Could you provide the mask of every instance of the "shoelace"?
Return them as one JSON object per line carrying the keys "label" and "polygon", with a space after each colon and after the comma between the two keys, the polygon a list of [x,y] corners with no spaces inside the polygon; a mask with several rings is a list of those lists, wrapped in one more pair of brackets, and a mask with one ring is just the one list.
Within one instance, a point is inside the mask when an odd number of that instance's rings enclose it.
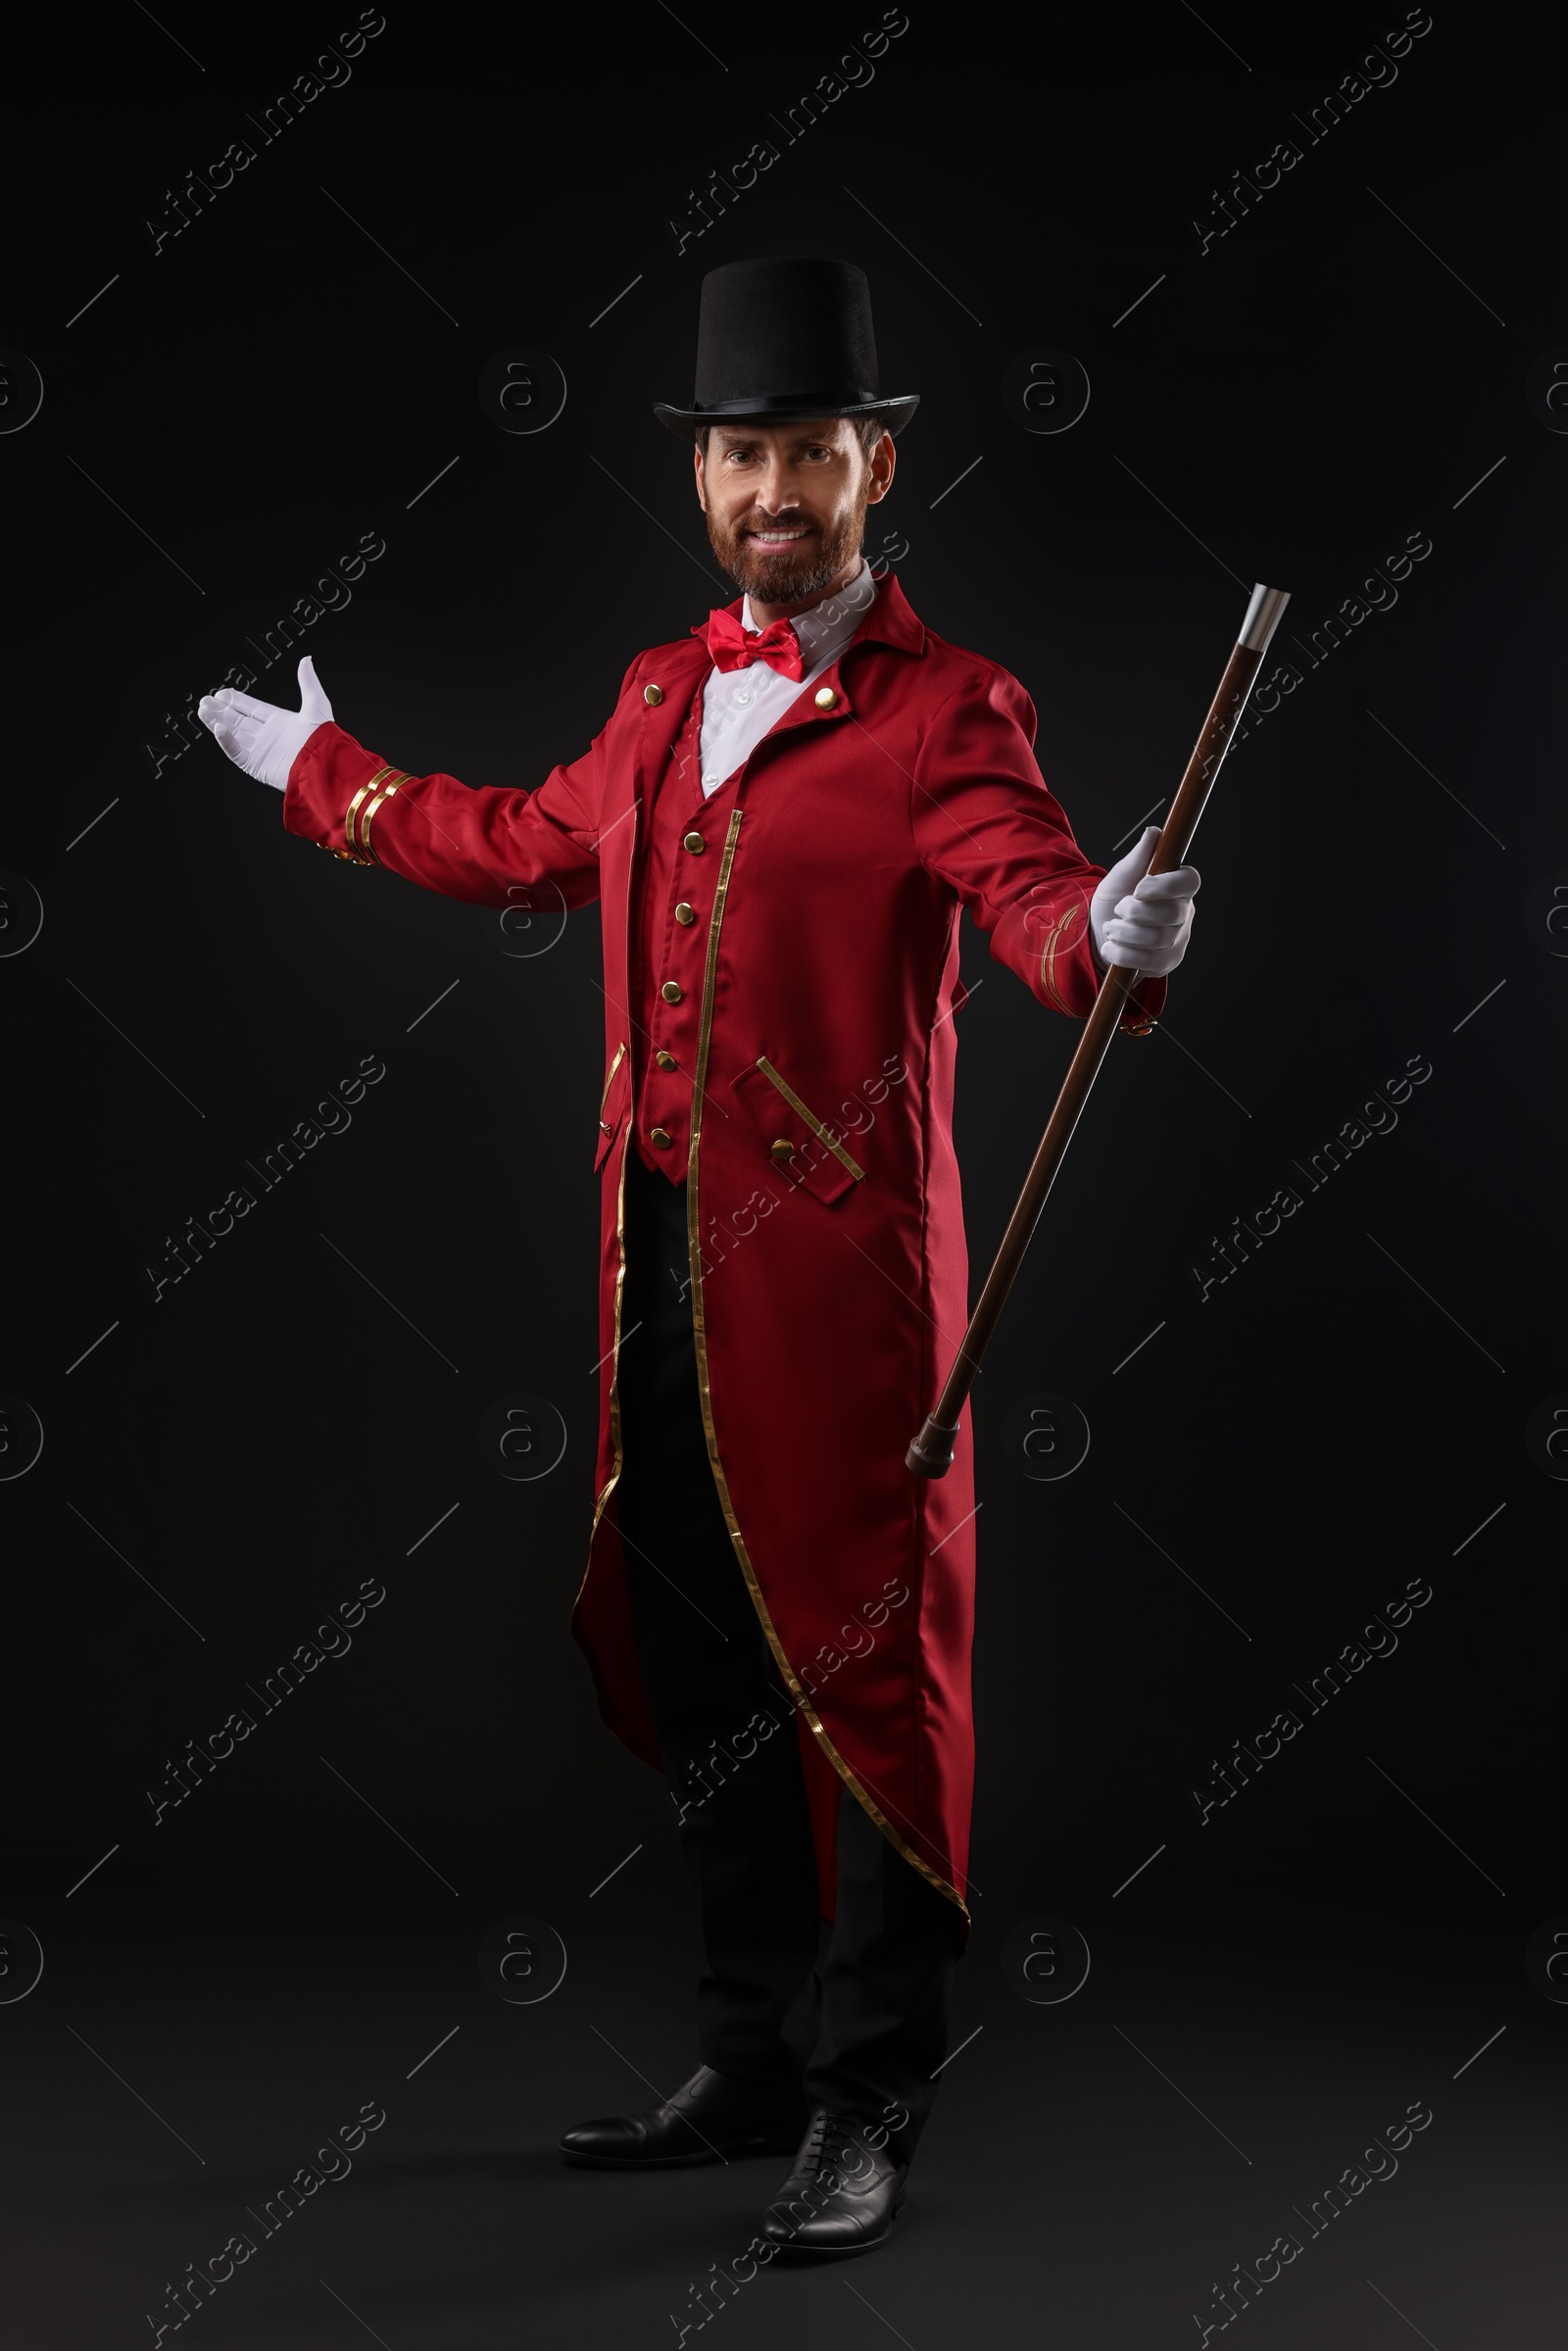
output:
{"label": "shoelace", "polygon": [[863,2168],[854,2160],[859,2149],[852,2124],[822,2110],[813,2117],[798,2160],[798,2171],[819,2175],[830,2168],[842,2178],[856,2180]]}

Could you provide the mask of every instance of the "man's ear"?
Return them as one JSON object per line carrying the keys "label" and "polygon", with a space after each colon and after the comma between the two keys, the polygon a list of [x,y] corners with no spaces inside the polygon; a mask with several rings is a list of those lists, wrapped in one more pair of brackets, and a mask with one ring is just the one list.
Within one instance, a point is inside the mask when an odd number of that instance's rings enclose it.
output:
{"label": "man's ear", "polygon": [[868,464],[867,505],[877,503],[887,494],[892,482],[896,465],[896,450],[891,434],[884,432],[871,454]]}
{"label": "man's ear", "polygon": [[701,508],[706,514],[707,508],[704,473],[704,455],[700,443],[694,443],[694,465],[696,490]]}

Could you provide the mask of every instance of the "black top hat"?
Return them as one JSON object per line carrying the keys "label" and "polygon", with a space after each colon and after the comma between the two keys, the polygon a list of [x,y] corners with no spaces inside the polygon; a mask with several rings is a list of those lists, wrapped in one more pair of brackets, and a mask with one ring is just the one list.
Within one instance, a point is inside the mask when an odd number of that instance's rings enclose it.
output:
{"label": "black top hat", "polygon": [[785,258],[738,261],[710,271],[702,281],[695,394],[690,408],[656,402],[655,414],[670,432],[689,439],[699,424],[732,418],[769,422],[832,416],[884,416],[890,431],[897,434],[915,413],[919,396],[881,397],[868,282],[857,266],[829,259]]}

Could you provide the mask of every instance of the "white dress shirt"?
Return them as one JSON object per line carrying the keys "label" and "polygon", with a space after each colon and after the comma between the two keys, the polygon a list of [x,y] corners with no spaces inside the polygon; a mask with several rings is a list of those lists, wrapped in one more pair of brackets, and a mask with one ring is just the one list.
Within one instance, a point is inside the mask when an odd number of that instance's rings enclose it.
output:
{"label": "white dress shirt", "polygon": [[[805,666],[801,681],[792,680],[761,661],[726,672],[715,665],[706,680],[700,742],[701,776],[705,799],[726,781],[792,706],[839,657],[874,601],[878,585],[864,561],[856,578],[839,593],[794,617],[793,623]],[[742,624],[750,632],[758,629],[748,596],[743,600]]]}

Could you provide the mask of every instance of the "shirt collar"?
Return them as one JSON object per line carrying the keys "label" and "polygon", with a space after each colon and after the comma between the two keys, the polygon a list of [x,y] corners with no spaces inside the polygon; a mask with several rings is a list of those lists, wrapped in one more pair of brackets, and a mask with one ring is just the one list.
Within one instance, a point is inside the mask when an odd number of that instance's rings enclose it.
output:
{"label": "shirt collar", "polygon": [[[870,567],[863,560],[858,573],[842,591],[795,616],[793,622],[806,669],[809,670],[837,657],[859,627],[876,597],[877,584]],[[750,632],[758,629],[748,595],[742,601],[741,623]]]}

